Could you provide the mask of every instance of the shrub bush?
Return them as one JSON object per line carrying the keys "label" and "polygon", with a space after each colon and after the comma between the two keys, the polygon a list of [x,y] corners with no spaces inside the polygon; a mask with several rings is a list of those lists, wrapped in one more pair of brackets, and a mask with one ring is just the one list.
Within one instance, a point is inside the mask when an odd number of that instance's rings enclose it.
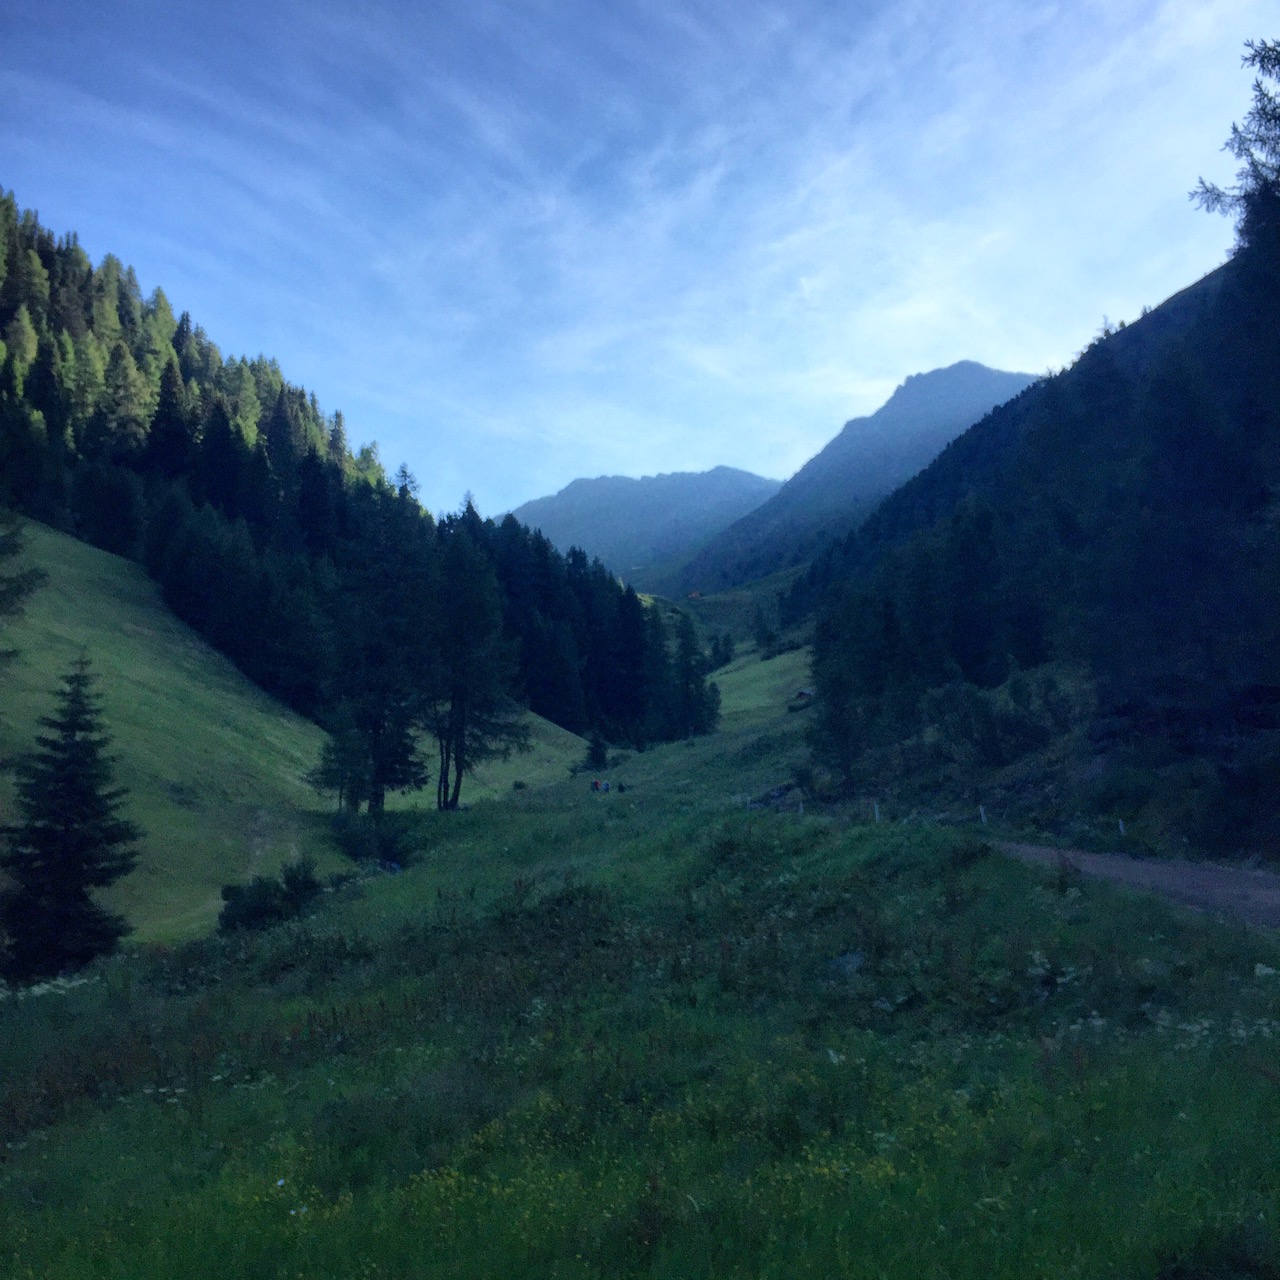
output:
{"label": "shrub bush", "polygon": [[416,816],[408,813],[382,813],[376,821],[365,815],[339,813],[332,818],[332,829],[336,842],[343,853],[354,862],[374,862],[402,867],[412,863],[416,856],[413,834]]}
{"label": "shrub bush", "polygon": [[323,884],[315,875],[314,863],[308,858],[283,867],[279,880],[259,875],[245,885],[223,885],[221,894],[224,905],[218,919],[218,931],[225,933],[243,929],[255,930],[268,928],[300,915],[323,890]]}

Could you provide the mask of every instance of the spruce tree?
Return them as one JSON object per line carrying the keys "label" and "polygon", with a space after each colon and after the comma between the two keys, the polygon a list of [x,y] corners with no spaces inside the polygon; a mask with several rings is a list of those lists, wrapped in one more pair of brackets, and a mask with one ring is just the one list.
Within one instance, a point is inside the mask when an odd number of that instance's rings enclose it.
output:
{"label": "spruce tree", "polygon": [[48,732],[37,736],[38,749],[19,766],[17,806],[20,821],[6,829],[7,844],[0,856],[9,883],[0,895],[0,935],[4,942],[4,968],[7,979],[23,983],[78,968],[113,949],[128,930],[124,919],[103,909],[89,892],[109,885],[133,868],[139,828],[119,816],[125,789],[111,786],[112,762],[87,656],[80,657],[64,678],[55,714],[39,721]]}
{"label": "spruce tree", "polygon": [[170,480],[185,476],[191,467],[195,453],[195,428],[187,401],[187,395],[177,359],[172,356],[164,367],[160,379],[158,400],[145,447],[145,461],[148,466]]}

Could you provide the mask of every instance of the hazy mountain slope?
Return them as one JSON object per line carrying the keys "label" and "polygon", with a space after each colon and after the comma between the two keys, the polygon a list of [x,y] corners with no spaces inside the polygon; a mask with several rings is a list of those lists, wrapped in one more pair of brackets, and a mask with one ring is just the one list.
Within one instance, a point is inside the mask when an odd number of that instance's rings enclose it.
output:
{"label": "hazy mountain slope", "polygon": [[628,579],[646,567],[687,557],[702,543],[777,493],[781,483],[723,465],[702,473],[679,472],[635,479],[619,476],[575,480],[557,494],[527,502],[512,513],[523,524],[539,530],[563,553],[576,545]]}
{"label": "hazy mountain slope", "polygon": [[969,360],[908,378],[875,414],[847,422],[842,431],[769,499],[711,540],[670,583],[672,589],[718,590],[757,578],[811,558],[828,539],[846,532],[869,514],[877,502],[929,463],[945,445],[996,405],[1007,401],[1035,380],[1031,375],[996,371]]}
{"label": "hazy mountain slope", "polygon": [[949,513],[969,492],[980,491],[996,482],[996,476],[1013,474],[1014,453],[1043,409],[1081,380],[1102,354],[1117,374],[1134,383],[1148,375],[1153,366],[1177,360],[1180,347],[1205,326],[1213,326],[1213,312],[1229,280],[1230,263],[1177,293],[1133,323],[1115,331],[1093,348],[1094,361],[1083,360],[1060,378],[1036,385],[989,413],[947,445],[929,466],[900,486],[841,547],[832,547],[811,575],[817,585],[867,567],[886,551]]}

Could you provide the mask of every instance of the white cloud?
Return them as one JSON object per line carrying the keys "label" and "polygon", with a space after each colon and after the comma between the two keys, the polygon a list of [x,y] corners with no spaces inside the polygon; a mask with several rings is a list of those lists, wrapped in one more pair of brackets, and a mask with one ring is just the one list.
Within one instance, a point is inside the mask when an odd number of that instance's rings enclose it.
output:
{"label": "white cloud", "polygon": [[1198,175],[1229,176],[1218,146],[1249,100],[1238,53],[1273,17],[1260,0],[1130,0],[1124,4],[917,0],[836,11],[812,1],[685,0],[660,6],[485,0],[423,8],[386,4],[358,14],[332,3],[284,12],[265,0],[236,29],[209,21],[196,33],[152,0],[123,0],[148,22],[111,25],[70,37],[56,0],[40,18],[61,42],[15,34],[0,55],[0,144],[12,167],[5,179],[58,230],[77,229],[95,256],[113,250],[192,313],[228,351],[267,351],[329,407],[345,409],[353,437],[378,436],[386,461],[408,460],[430,506],[451,506],[471,487],[487,510],[513,505],[583,473],[646,473],[727,463],[778,475],[794,470],[851,416],[871,411],[907,374],[964,358],[1035,372],[1070,359],[1108,316],[1129,318],[1221,260],[1230,228],[1192,211],[1184,196]]}

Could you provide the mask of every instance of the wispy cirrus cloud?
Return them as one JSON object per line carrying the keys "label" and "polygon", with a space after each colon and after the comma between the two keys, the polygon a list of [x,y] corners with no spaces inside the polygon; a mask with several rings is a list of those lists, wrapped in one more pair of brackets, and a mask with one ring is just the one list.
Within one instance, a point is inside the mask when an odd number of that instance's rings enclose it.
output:
{"label": "wispy cirrus cloud", "polygon": [[1216,264],[1229,244],[1229,228],[1190,211],[1184,196],[1197,177],[1229,173],[1217,147],[1248,100],[1238,52],[1269,18],[1262,0],[883,2],[840,13],[813,0],[594,5],[581,0],[347,6],[270,1],[191,15],[150,0],[122,0],[111,19],[88,23],[80,0],[51,0],[32,21],[0,20],[0,177],[57,230],[76,229],[95,256],[114,251],[196,317],[229,352],[268,352],[394,462],[407,459],[436,510],[474,490],[484,510],[498,511],[585,474],[690,469],[728,463],[779,476],[794,470],[854,414],[870,411],[908,374],[966,357],[1033,372],[1068,361],[1102,321],[1132,315]]}

